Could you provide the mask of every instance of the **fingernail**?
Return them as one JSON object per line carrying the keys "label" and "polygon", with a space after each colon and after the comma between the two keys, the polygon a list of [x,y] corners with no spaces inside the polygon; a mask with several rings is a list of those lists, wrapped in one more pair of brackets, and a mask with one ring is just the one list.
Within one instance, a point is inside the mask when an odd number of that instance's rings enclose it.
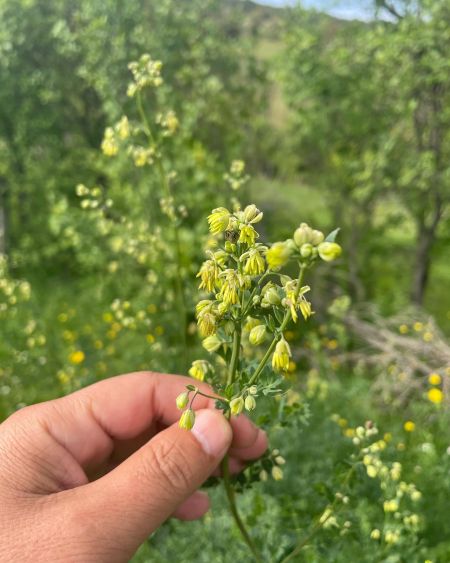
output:
{"label": "fingernail", "polygon": [[229,447],[232,439],[232,432],[230,426],[221,413],[215,410],[209,409],[205,409],[196,412],[196,417],[194,426],[192,430],[193,434],[201,445],[203,450],[209,455],[215,458],[222,458]]}

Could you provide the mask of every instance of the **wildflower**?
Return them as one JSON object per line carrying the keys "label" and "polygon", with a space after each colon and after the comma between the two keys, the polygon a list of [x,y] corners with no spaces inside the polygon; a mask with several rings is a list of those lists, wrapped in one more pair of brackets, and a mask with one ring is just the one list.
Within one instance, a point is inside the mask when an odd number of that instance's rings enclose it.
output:
{"label": "wildflower", "polygon": [[235,398],[230,401],[230,408],[231,414],[235,416],[239,415],[242,411],[244,407],[244,400],[241,395],[240,397]]}
{"label": "wildflower", "polygon": [[392,500],[385,500],[383,504],[383,508],[386,513],[392,512],[396,512],[398,510],[399,506],[398,500],[394,499],[390,499]]}
{"label": "wildflower", "polygon": [[101,148],[103,152],[106,156],[115,156],[118,152],[119,148],[116,140],[114,131],[112,127],[107,127],[104,133],[104,137],[101,144]]}
{"label": "wildflower", "polygon": [[306,243],[302,245],[300,249],[300,253],[303,258],[307,258],[311,256],[313,253],[313,247],[310,243]]}
{"label": "wildflower", "polygon": [[266,256],[267,262],[270,269],[274,270],[278,270],[288,262],[292,252],[290,247],[284,242],[278,242],[273,244],[271,248],[267,251]]}
{"label": "wildflower", "polygon": [[402,334],[407,334],[409,330],[408,325],[404,324],[401,324],[399,327],[399,332]]}
{"label": "wildflower", "polygon": [[256,407],[256,402],[255,398],[251,395],[247,395],[247,396],[244,403],[245,408],[247,411],[251,411],[255,409]]}
{"label": "wildflower", "polygon": [[76,195],[79,197],[83,197],[89,195],[89,190],[86,186],[82,184],[78,184],[76,187]]}
{"label": "wildflower", "polygon": [[163,134],[164,137],[169,137],[175,134],[179,127],[179,121],[174,111],[170,109],[165,116],[161,114],[157,116],[157,121],[162,127],[164,129]]}
{"label": "wildflower", "polygon": [[442,391],[438,388],[433,388],[428,391],[427,396],[430,401],[435,404],[440,404],[442,401],[444,396]]}
{"label": "wildflower", "polygon": [[399,535],[398,531],[394,531],[388,530],[385,534],[385,540],[387,544],[393,544],[397,543],[399,539]]}
{"label": "wildflower", "polygon": [[264,308],[268,308],[272,306],[276,306],[281,304],[281,298],[278,291],[278,286],[276,286],[271,282],[267,283],[261,291],[262,298],[261,305]]}
{"label": "wildflower", "polygon": [[180,418],[179,423],[179,427],[183,429],[190,430],[193,428],[195,421],[195,414],[193,410],[191,409],[187,409],[187,410],[183,412]]}
{"label": "wildflower", "polygon": [[407,432],[414,432],[416,427],[415,423],[412,421],[406,421],[404,424],[404,430]]}
{"label": "wildflower", "polygon": [[247,244],[249,246],[253,246],[256,240],[259,236],[253,226],[249,225],[242,225],[239,227],[240,231],[239,242]]}
{"label": "wildflower", "polygon": [[218,338],[216,334],[214,334],[210,336],[203,340],[202,345],[204,349],[211,353],[212,353],[218,350],[222,344],[221,340]]}
{"label": "wildflower", "polygon": [[381,533],[379,529],[374,529],[371,531],[370,538],[374,540],[379,540],[381,536]]}
{"label": "wildflower", "polygon": [[331,242],[324,242],[318,245],[318,251],[319,255],[324,261],[328,262],[332,261],[336,259],[340,256],[342,252],[342,248],[337,243]]}
{"label": "wildflower", "polygon": [[428,377],[428,381],[431,385],[435,385],[436,386],[441,384],[442,380],[441,376],[437,373],[431,373]]}
{"label": "wildflower", "polygon": [[243,218],[246,223],[255,224],[261,221],[263,217],[263,213],[253,204],[251,204],[246,207],[243,212]]}
{"label": "wildflower", "polygon": [[313,231],[306,223],[301,223],[300,227],[295,231],[293,238],[295,243],[300,249],[303,245],[307,243],[311,243]]}
{"label": "wildflower", "polygon": [[154,60],[147,54],[143,54],[138,61],[131,62],[128,66],[133,75],[134,82],[129,85],[127,91],[128,96],[132,97],[141,90],[146,87],[158,87],[164,82],[160,75],[162,67],[162,61]]}
{"label": "wildflower", "polygon": [[366,468],[367,475],[371,478],[373,478],[377,477],[378,473],[378,472],[377,468],[373,465],[368,465]]}
{"label": "wildflower", "polygon": [[197,306],[197,312],[198,326],[201,336],[206,337],[212,336],[216,333],[216,329],[217,319],[215,315],[212,310],[212,303],[213,302],[209,301],[210,305],[204,308],[199,309],[199,305],[203,302],[200,302]]}
{"label": "wildflower", "polygon": [[271,471],[273,479],[276,481],[279,481],[283,479],[283,472],[281,468],[277,466],[273,466]]}
{"label": "wildflower", "polygon": [[267,471],[263,470],[261,470],[261,472],[259,474],[259,479],[263,482],[267,481],[268,477]]}
{"label": "wildflower", "polygon": [[214,234],[218,234],[224,232],[227,228],[230,218],[230,213],[225,207],[221,207],[213,210],[211,214],[208,216],[208,220],[210,232]]}
{"label": "wildflower", "polygon": [[272,360],[272,365],[275,371],[288,371],[291,355],[291,351],[289,345],[283,337],[277,344],[275,350]]}
{"label": "wildflower", "polygon": [[423,330],[424,326],[422,322],[417,321],[417,322],[414,323],[413,327],[416,332],[421,332]]}
{"label": "wildflower", "polygon": [[206,375],[210,369],[210,363],[205,360],[195,360],[192,365],[188,372],[190,376],[201,381],[203,381]]}
{"label": "wildflower", "polygon": [[249,340],[251,344],[255,346],[259,345],[263,343],[266,337],[267,333],[265,325],[261,324],[252,329],[249,336]]}
{"label": "wildflower", "polygon": [[153,164],[153,159],[155,152],[153,148],[134,147],[131,152],[134,162],[135,166],[142,167],[148,164]]}
{"label": "wildflower", "polygon": [[128,138],[130,134],[130,127],[129,122],[127,116],[123,116],[120,121],[116,124],[116,128],[118,135],[121,140],[124,140]]}
{"label": "wildflower", "polygon": [[189,400],[189,396],[188,392],[184,392],[180,394],[179,394],[176,399],[176,405],[178,409],[183,410],[187,405]]}
{"label": "wildflower", "polygon": [[256,395],[258,390],[256,385],[252,385],[248,390],[250,394],[255,395]]}
{"label": "wildflower", "polygon": [[245,162],[241,160],[233,160],[231,164],[230,170],[231,174],[235,175],[239,175],[243,173],[245,168]]}
{"label": "wildflower", "polygon": [[287,462],[286,461],[282,456],[279,455],[275,457],[275,463],[279,465],[283,465]]}
{"label": "wildflower", "polygon": [[209,292],[213,292],[220,272],[220,269],[217,262],[213,260],[206,260],[202,265],[199,272],[196,276],[201,278],[201,282],[198,289],[204,289]]}
{"label": "wildflower", "polygon": [[241,256],[240,260],[245,262],[244,269],[244,273],[251,276],[256,276],[264,273],[265,269],[265,261],[261,253],[261,252],[265,247],[259,248],[261,249],[256,248],[252,249]]}
{"label": "wildflower", "polygon": [[302,299],[299,304],[300,310],[305,320],[306,320],[313,314],[311,306],[311,303],[305,299]]}
{"label": "wildflower", "polygon": [[79,350],[72,352],[69,356],[69,361],[74,364],[77,365],[81,364],[85,359],[85,355],[83,351]]}
{"label": "wildflower", "polygon": [[226,305],[235,305],[238,301],[238,290],[241,284],[239,278],[238,273],[232,269],[228,269],[220,274],[220,278],[224,278],[223,280],[221,289],[218,296],[224,303]]}

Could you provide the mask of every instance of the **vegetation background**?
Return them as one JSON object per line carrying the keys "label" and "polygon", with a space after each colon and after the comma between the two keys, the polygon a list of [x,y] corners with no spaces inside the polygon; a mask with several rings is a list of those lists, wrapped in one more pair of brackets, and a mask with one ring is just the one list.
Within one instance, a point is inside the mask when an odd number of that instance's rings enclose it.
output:
{"label": "vegetation background", "polygon": [[[296,363],[290,376],[304,415],[278,427],[272,442],[288,460],[282,483],[263,483],[242,495],[243,513],[256,538],[266,546],[267,559],[275,562],[300,534],[306,536],[339,486],[339,472],[351,450],[356,427],[369,418],[376,422],[387,444],[386,459],[401,462],[405,481],[414,482],[423,495],[417,507],[398,517],[383,508],[386,493],[362,471],[352,490],[351,503],[340,521],[309,540],[297,561],[450,561],[450,524],[447,517],[450,459],[449,413],[450,249],[450,6],[446,0],[373,1],[364,20],[343,20],[307,7],[278,8],[238,0],[135,0],[125,3],[108,0],[0,0],[0,419],[26,404],[56,397],[107,376],[142,369],[186,373],[190,364],[180,354],[180,340],[186,339],[190,362],[202,353],[194,324],[195,280],[207,237],[205,217],[213,207],[229,204],[231,196],[264,210],[267,239],[287,239],[302,220],[326,232],[338,224],[344,253],[338,268],[321,267],[311,282],[315,317],[290,335]],[[175,110],[181,124],[176,136],[167,141],[168,166],[177,172],[173,192],[180,217],[180,260],[174,260],[174,243],[155,169],[132,167],[125,155],[111,160],[100,151],[104,130],[124,114],[137,118],[133,102],[127,97],[128,63],[147,51],[164,62],[164,85],[157,100],[146,100],[155,120],[160,107]],[[217,490],[213,512],[200,524],[169,523],[136,555],[136,561],[231,561],[242,556],[242,545]],[[244,159],[249,180],[235,193],[226,178],[233,160]],[[183,321],[176,306],[176,276],[181,276],[188,313]],[[88,186],[90,203],[82,205],[75,186]],[[386,541],[386,530],[400,530],[396,542]],[[413,513],[420,519],[413,525],[403,523]],[[374,528],[383,531],[381,541],[370,536]]]}

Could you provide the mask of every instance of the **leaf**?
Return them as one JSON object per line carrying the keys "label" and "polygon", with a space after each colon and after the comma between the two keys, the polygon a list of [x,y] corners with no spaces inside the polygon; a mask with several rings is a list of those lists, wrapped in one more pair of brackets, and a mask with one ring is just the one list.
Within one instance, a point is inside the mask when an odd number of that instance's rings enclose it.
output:
{"label": "leaf", "polygon": [[325,242],[335,242],[335,240],[340,230],[340,228],[338,228],[329,233],[325,239]]}

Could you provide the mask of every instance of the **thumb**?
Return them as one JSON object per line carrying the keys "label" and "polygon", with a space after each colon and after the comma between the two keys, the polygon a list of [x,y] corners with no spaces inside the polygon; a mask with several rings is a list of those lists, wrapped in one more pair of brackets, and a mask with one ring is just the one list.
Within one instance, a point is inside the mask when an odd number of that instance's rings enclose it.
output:
{"label": "thumb", "polygon": [[[87,534],[98,533],[99,523],[103,532],[94,539],[107,542],[108,551],[117,549],[123,557],[130,557],[142,542],[161,524],[207,479],[223,458],[231,443],[232,429],[222,414],[215,410],[201,410],[196,412],[196,421],[192,431],[186,431],[175,424],[158,434],[115,469],[100,479],[78,489],[79,495],[74,499],[80,509],[76,513],[82,515]],[[89,523],[90,515],[94,521]]]}

